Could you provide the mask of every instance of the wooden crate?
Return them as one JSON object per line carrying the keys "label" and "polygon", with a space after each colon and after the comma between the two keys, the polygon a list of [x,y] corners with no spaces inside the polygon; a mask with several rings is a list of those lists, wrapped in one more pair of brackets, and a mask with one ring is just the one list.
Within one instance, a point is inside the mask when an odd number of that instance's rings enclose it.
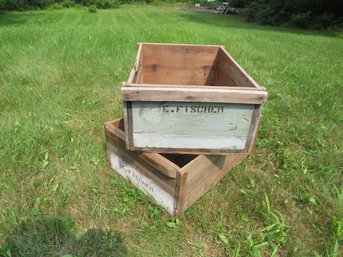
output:
{"label": "wooden crate", "polygon": [[241,152],[249,153],[254,143],[261,115],[261,107],[267,98],[267,91],[258,85],[237,63],[225,50],[223,46],[153,44],[141,43],[138,47],[138,51],[134,67],[127,82],[123,84],[122,89],[127,148],[131,150],[180,153],[213,154],[223,154]]}
{"label": "wooden crate", "polygon": [[130,182],[145,194],[151,197],[155,202],[166,210],[169,214],[174,215],[180,214],[204,194],[216,183],[235,165],[246,157],[247,153],[233,153],[226,155],[203,155],[165,154],[129,151],[125,146],[125,137],[123,121],[121,118],[117,120],[105,123],[105,130],[107,146],[108,159],[112,168],[126,180]]}

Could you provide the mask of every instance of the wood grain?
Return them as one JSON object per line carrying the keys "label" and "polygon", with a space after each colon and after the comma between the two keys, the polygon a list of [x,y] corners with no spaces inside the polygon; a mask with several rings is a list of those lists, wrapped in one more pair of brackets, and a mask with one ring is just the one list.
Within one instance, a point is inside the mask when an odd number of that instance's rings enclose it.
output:
{"label": "wood grain", "polygon": [[[221,156],[190,155],[170,154],[161,155],[156,153],[147,155],[144,153],[140,153],[126,150],[124,141],[125,137],[123,129],[123,119],[117,120],[105,123],[105,129],[108,159],[112,168],[121,176],[152,199],[152,200],[166,210],[171,215],[179,215],[188,208],[200,197],[204,194],[216,183],[235,165],[247,156],[247,153],[239,154],[229,154]],[[176,170],[176,175],[174,179],[164,175],[160,168],[165,169],[169,162],[173,163]]]}
{"label": "wood grain", "polygon": [[185,177],[183,194],[182,201],[180,204],[180,208],[179,212],[183,211],[190,207],[198,198],[204,194],[227,174],[232,167],[236,165],[245,158],[246,158],[247,154],[230,154],[223,156],[205,156],[205,158],[198,158],[191,162],[180,170],[180,173],[187,174]]}
{"label": "wood grain", "polygon": [[[157,153],[139,152],[141,153],[137,153],[138,157],[147,162],[157,170],[163,174],[171,178],[176,178],[176,174],[180,167],[176,164],[168,159]],[[125,149],[126,148],[125,139],[125,134],[123,130],[118,127],[123,124],[123,119],[118,119],[118,120],[105,123],[106,137],[108,142],[112,142],[112,143]]]}
{"label": "wood grain", "polygon": [[214,82],[216,74],[216,70],[211,67],[206,66],[195,69],[187,68],[169,68],[161,67],[156,65],[151,68],[144,68],[144,84],[148,83],[149,84],[160,84],[164,83],[172,85],[210,85]]}
{"label": "wood grain", "polygon": [[255,106],[251,105],[223,104],[195,103],[165,102],[132,102],[132,133],[133,147],[143,147],[148,146],[152,148],[173,148],[188,149],[239,150],[244,151],[251,125],[253,111]]}
{"label": "wood grain", "polygon": [[179,45],[153,44],[155,45],[147,44],[143,44],[143,49],[142,53],[144,61],[143,64],[143,68],[146,69],[146,68],[150,69],[155,66],[171,69],[197,69],[205,67],[212,67],[216,59],[219,48],[218,46],[207,46],[185,45]]}
{"label": "wood grain", "polygon": [[124,101],[166,101],[189,102],[229,103],[246,104],[261,104],[265,102],[267,98],[267,92],[260,90],[243,90],[226,87],[222,87],[222,89],[212,88],[211,86],[207,87],[198,88],[176,87],[147,87],[143,86],[139,87],[130,87],[129,85],[125,85],[121,88],[122,96]]}

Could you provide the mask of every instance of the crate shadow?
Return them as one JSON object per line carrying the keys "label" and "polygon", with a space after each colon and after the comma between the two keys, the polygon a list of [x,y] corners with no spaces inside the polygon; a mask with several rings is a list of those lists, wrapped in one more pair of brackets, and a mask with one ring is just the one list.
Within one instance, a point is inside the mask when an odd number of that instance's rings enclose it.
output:
{"label": "crate shadow", "polygon": [[105,231],[97,229],[90,229],[80,236],[76,236],[73,232],[74,226],[74,222],[72,218],[63,219],[55,217],[43,217],[27,222],[22,222],[13,232],[6,236],[2,244],[0,244],[0,256],[106,256],[127,257],[127,249],[124,245],[121,233],[114,231]]}

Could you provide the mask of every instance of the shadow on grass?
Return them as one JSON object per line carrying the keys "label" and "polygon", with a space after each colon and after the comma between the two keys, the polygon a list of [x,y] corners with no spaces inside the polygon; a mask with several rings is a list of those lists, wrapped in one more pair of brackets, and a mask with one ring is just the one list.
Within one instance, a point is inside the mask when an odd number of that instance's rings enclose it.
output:
{"label": "shadow on grass", "polygon": [[123,243],[122,237],[119,232],[91,229],[82,235],[78,237],[73,234],[74,222],[72,218],[62,219],[55,217],[41,217],[29,222],[24,222],[9,235],[5,237],[4,243],[0,247],[0,256],[63,256],[67,257],[78,256],[114,256],[122,257],[127,256],[127,250]]}

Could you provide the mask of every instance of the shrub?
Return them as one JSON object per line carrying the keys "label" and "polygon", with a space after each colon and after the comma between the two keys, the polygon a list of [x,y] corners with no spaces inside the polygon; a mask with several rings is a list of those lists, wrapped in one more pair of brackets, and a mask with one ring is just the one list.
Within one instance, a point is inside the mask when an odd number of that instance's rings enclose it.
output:
{"label": "shrub", "polygon": [[48,8],[49,9],[62,9],[64,7],[63,4],[59,3],[55,3]]}
{"label": "shrub", "polygon": [[100,9],[106,9],[115,8],[119,8],[120,5],[118,1],[114,0],[97,0],[96,3],[96,7]]}
{"label": "shrub", "polygon": [[96,13],[97,9],[95,5],[91,5],[88,7],[88,11],[91,13]]}
{"label": "shrub", "polygon": [[287,25],[304,29],[308,28],[315,29],[320,29],[335,25],[337,20],[341,17],[342,7],[336,4],[327,4],[322,0],[317,0],[316,4],[312,4],[312,1],[298,0],[289,0],[285,1],[273,0],[234,0],[230,1],[230,5],[238,7],[247,7],[241,12],[247,21],[261,23],[259,24],[278,25]]}
{"label": "shrub", "polygon": [[232,0],[229,2],[230,6],[238,8],[242,8],[246,7],[249,1],[247,0]]}
{"label": "shrub", "polygon": [[64,0],[63,3],[63,7],[68,8],[74,7],[75,6],[75,2],[71,0]]}
{"label": "shrub", "polygon": [[304,13],[299,13],[291,16],[290,21],[290,25],[293,26],[304,29],[308,28],[310,25],[312,20],[311,13],[309,12],[302,12]]}
{"label": "shrub", "polygon": [[312,29],[322,29],[328,27],[333,24],[334,16],[335,15],[326,12],[316,17],[313,23],[310,27]]}

